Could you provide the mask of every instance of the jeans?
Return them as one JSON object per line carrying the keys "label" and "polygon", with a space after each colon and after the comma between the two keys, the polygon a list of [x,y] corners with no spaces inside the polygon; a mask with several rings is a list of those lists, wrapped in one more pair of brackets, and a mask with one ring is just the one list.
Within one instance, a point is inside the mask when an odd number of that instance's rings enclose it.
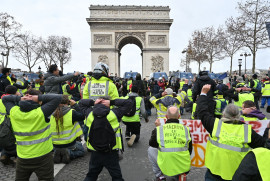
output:
{"label": "jeans", "polygon": [[152,168],[154,173],[156,177],[160,177],[158,176],[162,175],[162,173],[157,163],[158,149],[153,147],[149,147],[148,150],[148,156],[149,160],[152,165]]}
{"label": "jeans", "polygon": [[136,135],[135,143],[136,141],[137,143],[140,137],[140,131],[141,123],[139,122],[123,122],[126,126],[126,133],[124,133],[128,136],[130,136],[134,134]]}
{"label": "jeans", "polygon": [[261,102],[261,107],[264,107],[266,103],[267,100],[267,105],[270,106],[270,97],[262,97]]}
{"label": "jeans", "polygon": [[38,178],[38,180],[49,181],[53,181],[54,179],[54,167],[53,156],[52,152],[49,153],[40,157],[28,159],[24,159],[20,158],[17,159],[16,168],[16,181],[22,181],[29,180],[30,177],[33,172],[35,172]]}
{"label": "jeans", "polygon": [[70,159],[74,159],[79,157],[83,157],[85,153],[84,148],[81,142],[76,142],[75,145],[74,145],[70,147],[68,147],[68,151],[70,156]]}
{"label": "jeans", "polygon": [[124,181],[124,179],[122,177],[121,169],[119,164],[119,160],[118,151],[114,151],[107,153],[105,153],[93,151],[91,154],[91,156],[89,166],[89,170],[84,181],[96,181],[99,175],[103,168],[104,167],[108,170],[112,178],[112,181]]}
{"label": "jeans", "polygon": [[149,117],[150,115],[151,117],[151,109],[146,109],[146,111]]}

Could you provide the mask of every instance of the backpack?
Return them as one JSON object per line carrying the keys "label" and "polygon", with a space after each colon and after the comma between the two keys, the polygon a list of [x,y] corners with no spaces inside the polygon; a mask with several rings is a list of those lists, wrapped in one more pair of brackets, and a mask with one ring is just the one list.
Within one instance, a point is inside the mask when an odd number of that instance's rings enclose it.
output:
{"label": "backpack", "polygon": [[16,140],[12,130],[10,119],[6,115],[3,119],[5,120],[0,124],[0,147],[3,148],[13,146],[11,145],[15,144],[15,142]]}
{"label": "backpack", "polygon": [[[261,80],[260,82],[259,80],[255,82],[257,82],[257,85],[255,89],[259,90],[260,92],[262,88]],[[255,80],[254,79],[254,81],[255,81]]]}
{"label": "backpack", "polygon": [[130,112],[124,113],[124,116],[131,117],[135,115],[136,111],[136,96],[130,96],[128,99],[132,101],[132,108],[128,111]]}
{"label": "backpack", "polygon": [[116,144],[115,133],[112,127],[107,118],[106,116],[102,117],[100,117],[94,116],[94,119],[91,126],[89,133],[89,142],[96,151],[103,152],[110,152]]}
{"label": "backpack", "polygon": [[222,114],[223,111],[227,105],[227,104],[226,100],[223,101],[219,100],[221,103],[221,109],[220,109]]}

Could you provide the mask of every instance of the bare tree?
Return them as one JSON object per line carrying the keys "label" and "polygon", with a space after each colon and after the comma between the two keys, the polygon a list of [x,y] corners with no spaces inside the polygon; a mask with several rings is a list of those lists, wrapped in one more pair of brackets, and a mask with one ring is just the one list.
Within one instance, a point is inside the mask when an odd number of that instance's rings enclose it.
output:
{"label": "bare tree", "polygon": [[184,59],[181,59],[180,66],[185,66],[185,71],[188,72],[189,70],[189,66],[191,62],[190,55],[190,54],[192,51],[190,46],[190,44],[187,48],[182,51],[182,54],[186,53],[184,54],[186,55]]}
{"label": "bare tree", "polygon": [[199,66],[198,69],[198,73],[200,72],[200,68],[201,64],[202,63],[208,60],[208,55],[207,57],[206,52],[203,44],[205,40],[205,39],[204,35],[202,31],[197,30],[193,32],[192,37],[192,38],[189,42],[189,46],[191,50],[189,54],[190,60],[193,61],[197,62]]}
{"label": "bare tree", "polygon": [[233,31],[236,29],[241,29],[242,24],[241,23],[238,18],[233,18],[231,17],[227,19],[225,23],[226,26],[224,30],[219,32],[222,37],[223,41],[222,42],[224,51],[224,55],[227,57],[230,57],[230,75],[232,75],[232,69],[233,57],[235,53],[243,47],[243,41],[241,40],[241,36],[242,36],[240,31]]}
{"label": "bare tree", "polygon": [[20,33],[20,32],[22,25],[19,23],[15,21],[14,17],[6,13],[0,13],[0,50],[2,51],[1,55],[6,57],[6,60],[4,60],[4,59],[0,61],[2,66],[3,67],[7,67],[9,62],[9,56],[12,49],[13,47],[14,49],[14,40]]}
{"label": "bare tree", "polygon": [[242,25],[239,29],[234,31],[240,31],[242,35],[242,40],[244,44],[251,52],[253,56],[253,59],[252,72],[255,73],[256,61],[256,54],[258,49],[263,49],[269,47],[269,40],[265,26],[265,22],[269,21],[270,17],[270,5],[269,1],[261,0],[248,0],[245,2],[239,2],[238,4],[238,8],[240,12],[241,16],[240,14],[239,20],[240,20]]}
{"label": "bare tree", "polygon": [[202,31],[204,36],[203,47],[205,48],[205,52],[208,58],[207,61],[209,62],[210,66],[210,72],[212,72],[212,66],[213,62],[221,60],[224,58],[222,55],[223,50],[222,45],[222,37],[220,33],[222,31],[220,27],[217,32],[213,26],[212,27],[208,27],[206,28]]}
{"label": "bare tree", "polygon": [[41,58],[45,65],[47,69],[48,70],[51,64],[56,63],[54,64],[58,64],[58,60],[56,56],[56,40],[55,36],[49,36],[47,40],[40,39],[41,44],[40,45],[41,54]]}
{"label": "bare tree", "polygon": [[71,39],[68,37],[61,36],[63,37],[59,37],[59,38],[56,45],[56,57],[58,58],[61,70],[63,73],[64,65],[67,64],[70,60],[71,62],[71,53],[70,51],[72,43],[71,44]]}
{"label": "bare tree", "polygon": [[39,46],[40,48],[40,43],[39,39],[34,36],[29,32],[25,32],[27,33],[22,34],[16,38],[16,42],[14,50],[14,56],[16,57],[17,61],[26,66],[29,70],[29,72],[32,72],[32,69],[33,67],[41,62],[41,52]]}

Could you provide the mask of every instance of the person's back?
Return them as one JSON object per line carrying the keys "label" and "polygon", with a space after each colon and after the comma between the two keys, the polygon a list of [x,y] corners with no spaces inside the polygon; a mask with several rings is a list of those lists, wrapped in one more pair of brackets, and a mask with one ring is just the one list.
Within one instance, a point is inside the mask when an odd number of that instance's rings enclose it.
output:
{"label": "person's back", "polygon": [[[53,112],[59,104],[61,100],[62,95],[41,95],[40,91],[33,90],[29,90],[24,97],[14,96],[11,95],[3,97],[3,102],[6,107],[7,114],[9,114],[17,145],[17,152],[18,158],[16,170],[16,180],[28,180],[33,171],[35,172],[40,180],[52,180],[54,176],[53,172],[53,160],[51,151],[53,150],[52,140],[51,136],[50,123],[48,118]],[[42,103],[42,106],[39,105]],[[31,162],[28,160],[31,159]],[[31,167],[29,166],[31,163]],[[44,173],[46,170],[46,174]]]}
{"label": "person's back", "polygon": [[256,106],[254,102],[249,100],[245,101],[244,101],[242,105],[242,110],[240,118],[241,121],[246,121],[244,122],[252,121],[267,120],[266,116],[261,111],[256,109]]}
{"label": "person's back", "polygon": [[143,80],[141,80],[141,74],[137,73],[136,78],[137,79],[132,82],[132,86],[134,86],[138,87],[139,92],[139,96],[141,96],[141,97],[146,95],[146,88],[144,84]]}

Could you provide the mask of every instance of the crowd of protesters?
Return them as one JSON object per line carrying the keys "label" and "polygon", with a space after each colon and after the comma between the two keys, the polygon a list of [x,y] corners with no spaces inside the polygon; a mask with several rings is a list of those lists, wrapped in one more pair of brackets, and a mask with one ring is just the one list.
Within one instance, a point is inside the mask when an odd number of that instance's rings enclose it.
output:
{"label": "crowd of protesters", "polygon": [[[157,181],[166,180],[167,175],[184,181],[191,168],[190,156],[192,152],[192,137],[187,127],[179,123],[179,119],[184,112],[191,112],[191,119],[200,119],[209,136],[206,149],[205,162],[207,169],[205,180],[270,180],[270,175],[267,170],[270,162],[270,142],[268,138],[268,127],[262,136],[256,133],[245,121],[252,121],[267,120],[267,116],[259,110],[266,107],[266,111],[270,113],[270,79],[267,73],[259,78],[256,73],[249,79],[247,75],[230,77],[230,83],[224,84],[222,80],[214,80],[209,77],[207,72],[203,71],[192,80],[176,78],[172,76],[167,80],[163,77],[147,80],[138,73],[135,78],[124,79],[116,76],[110,77],[109,68],[106,64],[99,62],[95,66],[92,72],[85,74],[77,72],[65,76],[59,70],[57,65],[51,65],[45,75],[40,74],[38,79],[31,82],[26,76],[21,80],[17,79],[9,68],[3,68],[0,80],[0,147],[2,151],[0,161],[5,165],[16,164],[16,180],[28,180],[34,171],[40,180],[54,180],[54,163],[63,163],[67,164],[74,159],[85,155],[82,139],[86,140],[86,146],[91,155],[88,172],[84,180],[96,180],[103,167],[107,168],[113,180],[123,180],[119,160],[124,153],[123,136],[127,141],[128,148],[140,140],[141,119],[149,123],[149,116],[157,117],[149,142],[148,156]],[[124,135],[120,126],[121,122],[127,127]],[[160,119],[167,120],[165,125],[161,124]]]}

